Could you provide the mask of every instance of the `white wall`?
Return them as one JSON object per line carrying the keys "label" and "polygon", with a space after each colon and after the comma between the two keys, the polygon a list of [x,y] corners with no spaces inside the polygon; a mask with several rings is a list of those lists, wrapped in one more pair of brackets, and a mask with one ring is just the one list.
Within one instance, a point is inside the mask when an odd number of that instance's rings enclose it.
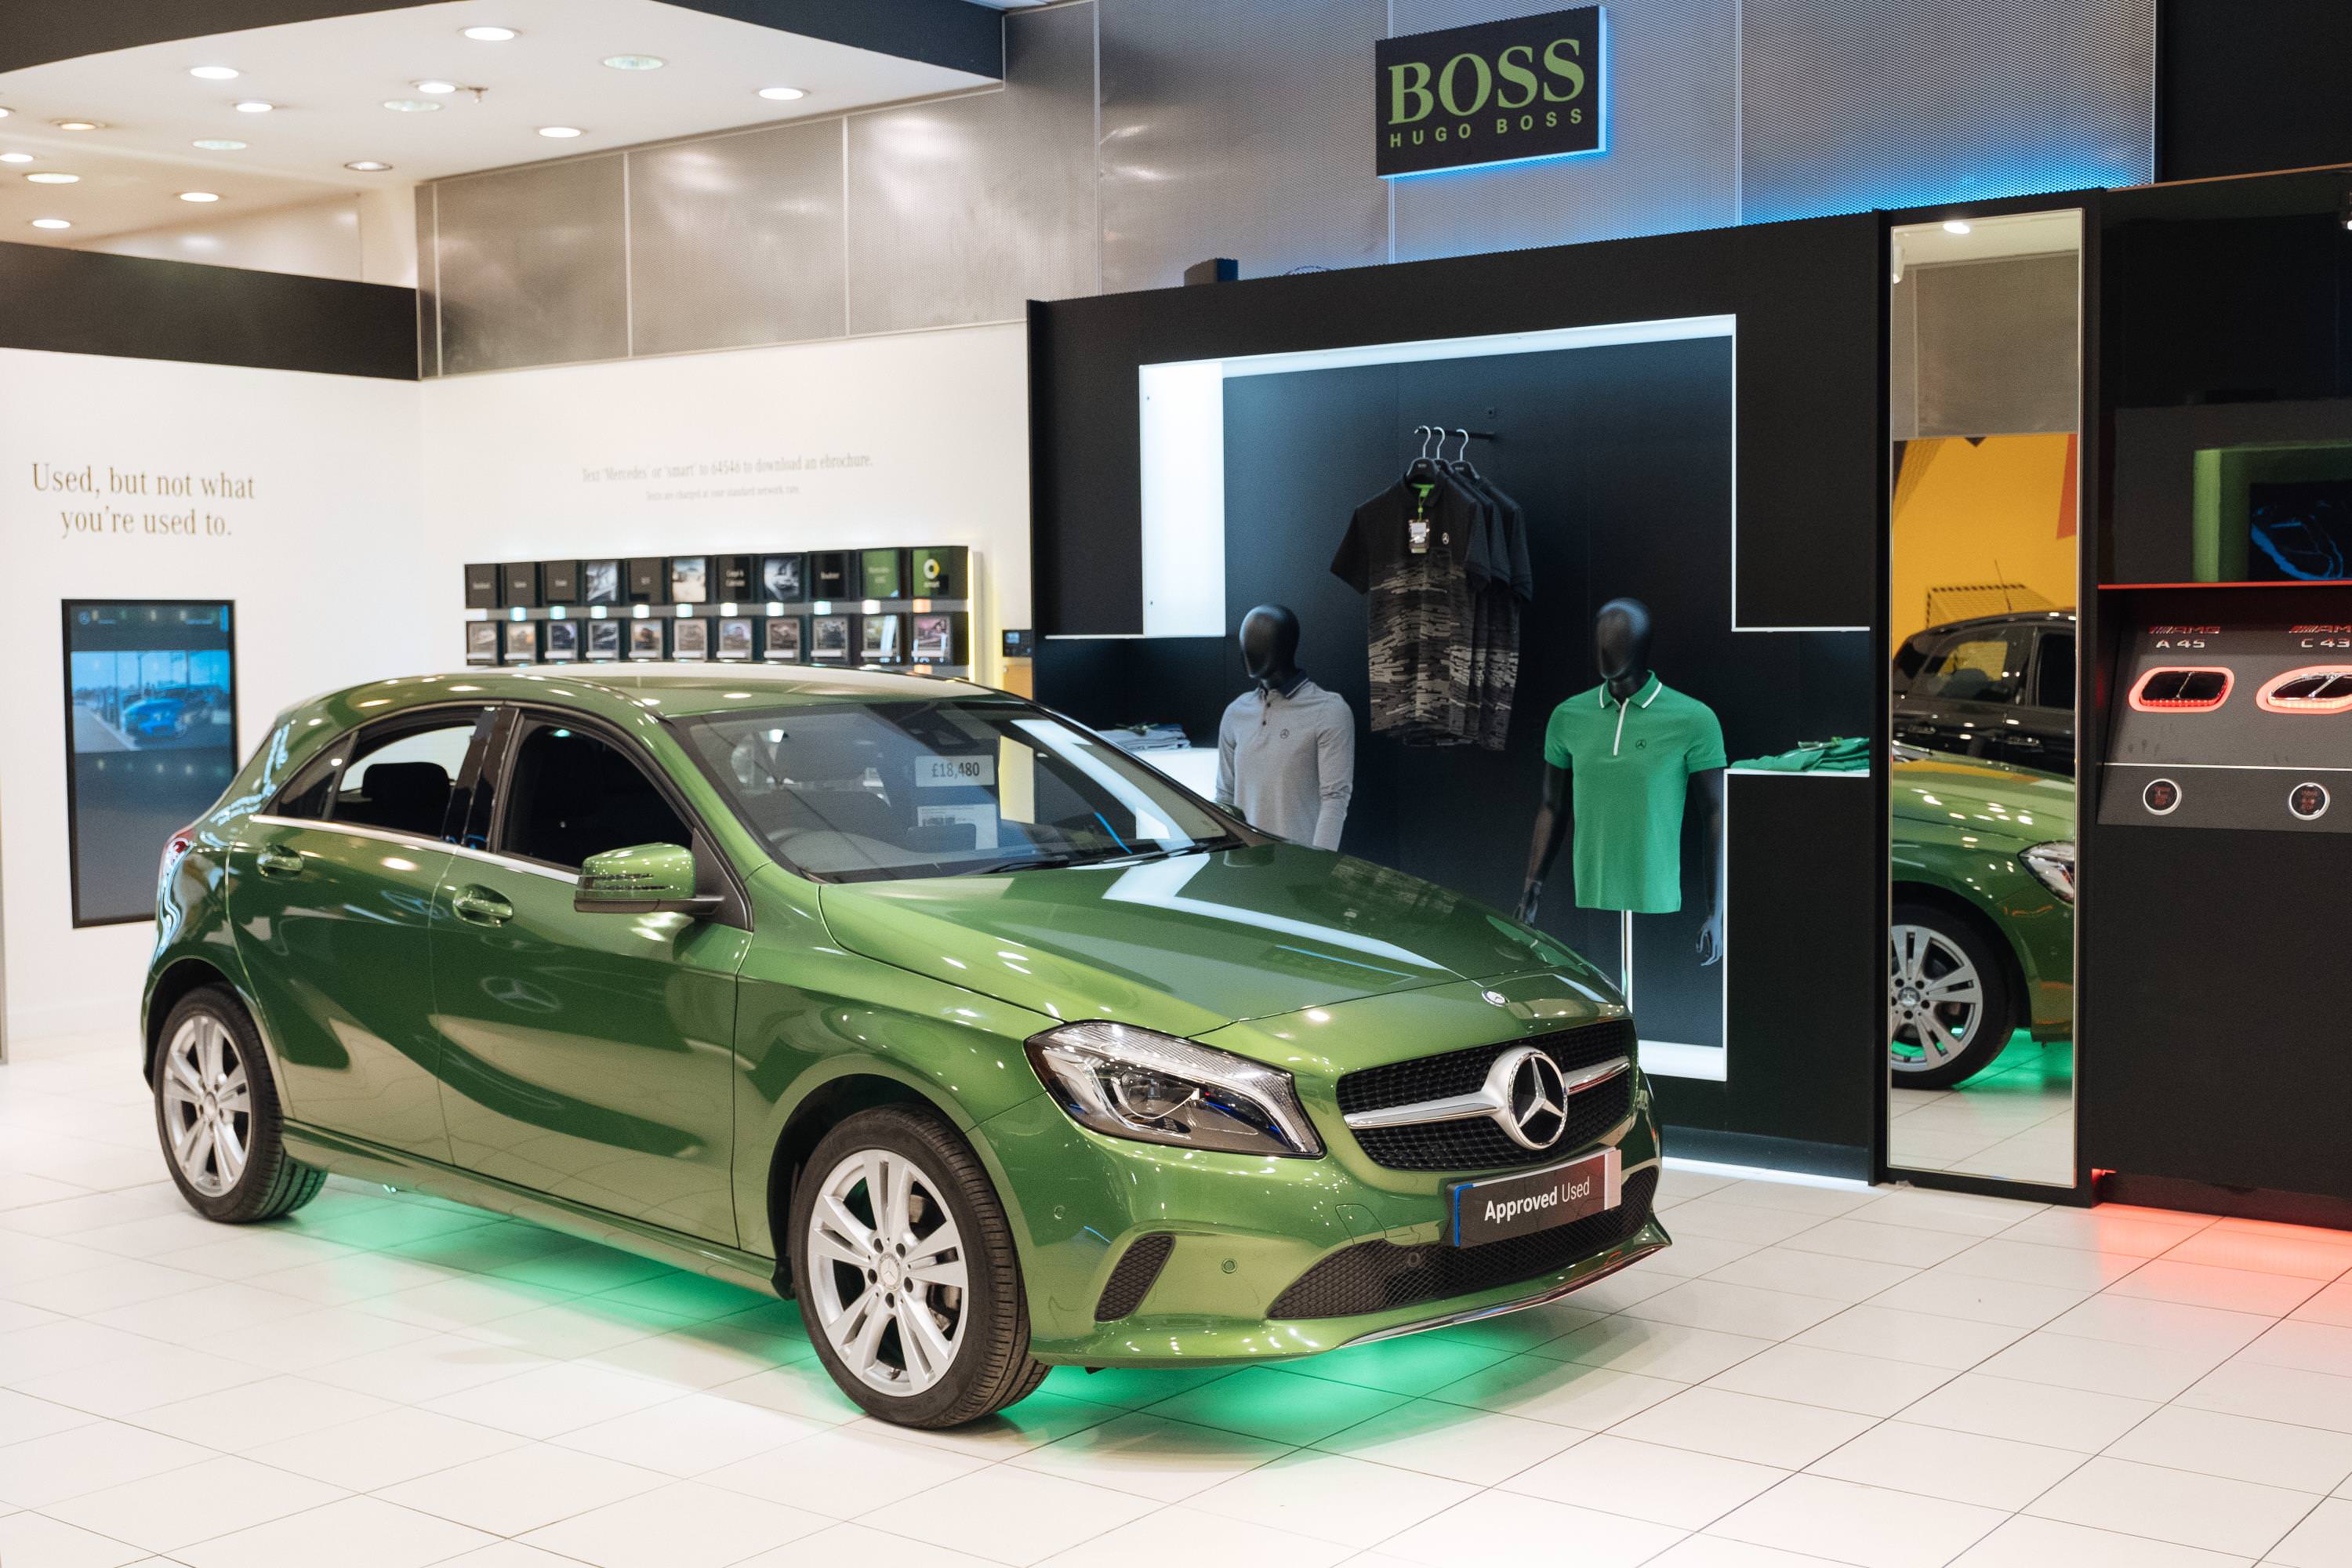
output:
{"label": "white wall", "polygon": [[[278,709],[322,689],[432,661],[436,641],[419,606],[456,598],[457,586],[402,545],[416,518],[417,386],[409,383],[20,351],[0,351],[0,546],[10,605],[0,623],[0,897],[5,897],[6,994],[12,1036],[121,1026],[132,1016],[153,932],[149,923],[72,930],[66,826],[67,726],[58,601],[69,598],[219,598],[235,604],[239,747],[249,752]],[[252,479],[250,500],[175,500],[118,490],[114,476]],[[226,520],[223,535],[150,533],[145,518],[193,510]],[[96,471],[97,497],[36,489],[35,468]],[[68,531],[66,512],[103,512],[99,531]]]}
{"label": "white wall", "polygon": [[[1012,325],[415,384],[0,350],[0,574],[11,599],[0,626],[0,925],[10,1035],[20,1038],[130,1025],[153,937],[149,924],[72,930],[66,826],[66,731],[58,600],[87,597],[223,598],[236,603],[240,747],[249,752],[278,710],[313,693],[373,678],[458,667],[463,656],[462,565],[472,561],[920,544],[969,544],[982,562],[974,642],[994,673],[996,629],[1029,625],[1025,335]],[[99,496],[98,505],[134,519],[128,531],[68,533],[59,511],[89,510],[88,499],[35,489],[34,466],[143,474],[251,477],[252,500],[192,504],[228,519],[225,536],[152,537],[139,521],[152,498]],[[801,467],[734,476],[695,469],[765,460]]]}
{"label": "white wall", "polygon": [[[309,203],[250,213],[227,214],[100,237],[75,248],[154,258],[341,279],[414,283],[414,239],[409,242],[406,277],[373,275],[367,269],[368,247],[363,242],[362,199],[352,197],[320,203]],[[387,253],[384,266],[396,272],[400,264]],[[413,213],[406,213],[409,227],[414,228]]]}
{"label": "white wall", "polygon": [[[982,558],[974,642],[985,679],[998,668],[995,630],[1030,625],[1025,329],[1007,325],[429,381],[424,386],[424,510],[418,525],[441,563],[433,603],[452,615],[465,562],[966,543]],[[445,647],[451,660],[462,654],[462,626],[451,618]]]}

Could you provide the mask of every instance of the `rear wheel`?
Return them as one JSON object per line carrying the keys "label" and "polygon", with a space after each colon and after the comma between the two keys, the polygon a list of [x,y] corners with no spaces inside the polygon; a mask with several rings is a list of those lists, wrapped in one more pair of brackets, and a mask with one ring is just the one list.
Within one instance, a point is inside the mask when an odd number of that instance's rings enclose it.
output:
{"label": "rear wheel", "polygon": [[1008,1221],[982,1164],[957,1131],[929,1112],[894,1106],[863,1111],[845,1120],[820,1142],[794,1186],[789,1231],[793,1278],[807,1331],[838,1386],[866,1411],[898,1425],[936,1428],[963,1425],[992,1414],[1032,1393],[1047,1370],[1031,1359],[1025,1302]]}
{"label": "rear wheel", "polygon": [[275,1085],[255,1026],[241,1003],[223,986],[206,986],[192,992],[174,1006],[164,1024],[163,1047],[153,1074],[157,1129],[173,1178],[188,1203],[206,1217],[225,1223],[247,1223],[278,1217],[310,1201],[322,1186],[326,1173],[294,1161],[282,1145],[282,1120]]}
{"label": "rear wheel", "polygon": [[2015,1026],[2014,1005],[2001,957],[1975,924],[1934,905],[1898,902],[1894,908],[1890,946],[1889,1013],[1891,1079],[1897,1088],[1937,1089],[1951,1088],[1981,1070],[2000,1054]]}

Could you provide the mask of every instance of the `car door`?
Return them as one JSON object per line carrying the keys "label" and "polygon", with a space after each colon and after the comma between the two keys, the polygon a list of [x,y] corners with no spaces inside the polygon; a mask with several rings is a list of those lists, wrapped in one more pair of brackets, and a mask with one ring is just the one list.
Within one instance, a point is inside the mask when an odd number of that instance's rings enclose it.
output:
{"label": "car door", "polygon": [[478,808],[483,848],[470,840],[453,850],[434,899],[432,956],[435,1017],[445,1048],[441,1087],[454,1163],[466,1169],[607,1213],[731,1245],[737,1237],[730,1188],[732,1039],[737,976],[750,942],[740,912],[716,915],[582,913],[573,905],[578,870],[588,856],[646,843],[692,844],[691,817],[639,742],[576,714],[518,710],[501,732],[499,760]]}
{"label": "car door", "polygon": [[417,710],[368,724],[333,743],[289,784],[268,811],[250,817],[230,854],[229,908],[253,1000],[276,1052],[280,1087],[291,1120],[437,1161],[449,1158],[437,1086],[441,1040],[431,1020],[428,922],[448,850],[445,836],[462,815],[492,710],[473,705]]}

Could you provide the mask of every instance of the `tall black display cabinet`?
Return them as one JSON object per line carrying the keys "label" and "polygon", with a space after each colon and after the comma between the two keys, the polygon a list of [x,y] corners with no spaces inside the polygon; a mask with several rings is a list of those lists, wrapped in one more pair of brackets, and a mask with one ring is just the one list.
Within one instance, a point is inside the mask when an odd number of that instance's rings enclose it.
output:
{"label": "tall black display cabinet", "polygon": [[[2344,1013],[2346,894],[2352,886],[2352,713],[2301,697],[2290,676],[2351,656],[2352,588],[2323,543],[2305,556],[2296,542],[2326,535],[2339,493],[2352,498],[2352,236],[2344,220],[2352,173],[2327,170],[2111,193],[2097,205],[2092,537],[2084,553],[2079,1026],[2090,1047],[2080,1086],[2083,1148],[2103,1198],[2352,1227],[2352,1056]],[[2148,702],[2144,683],[2160,664],[2227,670],[2226,695],[2192,704]],[[2249,539],[2265,512],[2300,502],[2310,516],[2274,518],[2269,551]]]}

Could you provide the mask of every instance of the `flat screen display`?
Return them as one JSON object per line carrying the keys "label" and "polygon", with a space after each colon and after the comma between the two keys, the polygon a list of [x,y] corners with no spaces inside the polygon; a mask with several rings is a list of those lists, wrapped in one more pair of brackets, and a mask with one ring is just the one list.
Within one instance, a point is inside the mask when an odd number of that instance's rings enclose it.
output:
{"label": "flat screen display", "polygon": [[2352,577],[2352,479],[2329,479],[2284,482],[2258,482],[2248,486],[2248,578],[2252,581],[2337,581]]}
{"label": "flat screen display", "polygon": [[238,766],[232,605],[225,602],[68,601],[63,604],[68,776],[68,804],[74,924],[81,926],[145,921],[155,914],[157,867],[170,835],[201,816],[229,784]]}

